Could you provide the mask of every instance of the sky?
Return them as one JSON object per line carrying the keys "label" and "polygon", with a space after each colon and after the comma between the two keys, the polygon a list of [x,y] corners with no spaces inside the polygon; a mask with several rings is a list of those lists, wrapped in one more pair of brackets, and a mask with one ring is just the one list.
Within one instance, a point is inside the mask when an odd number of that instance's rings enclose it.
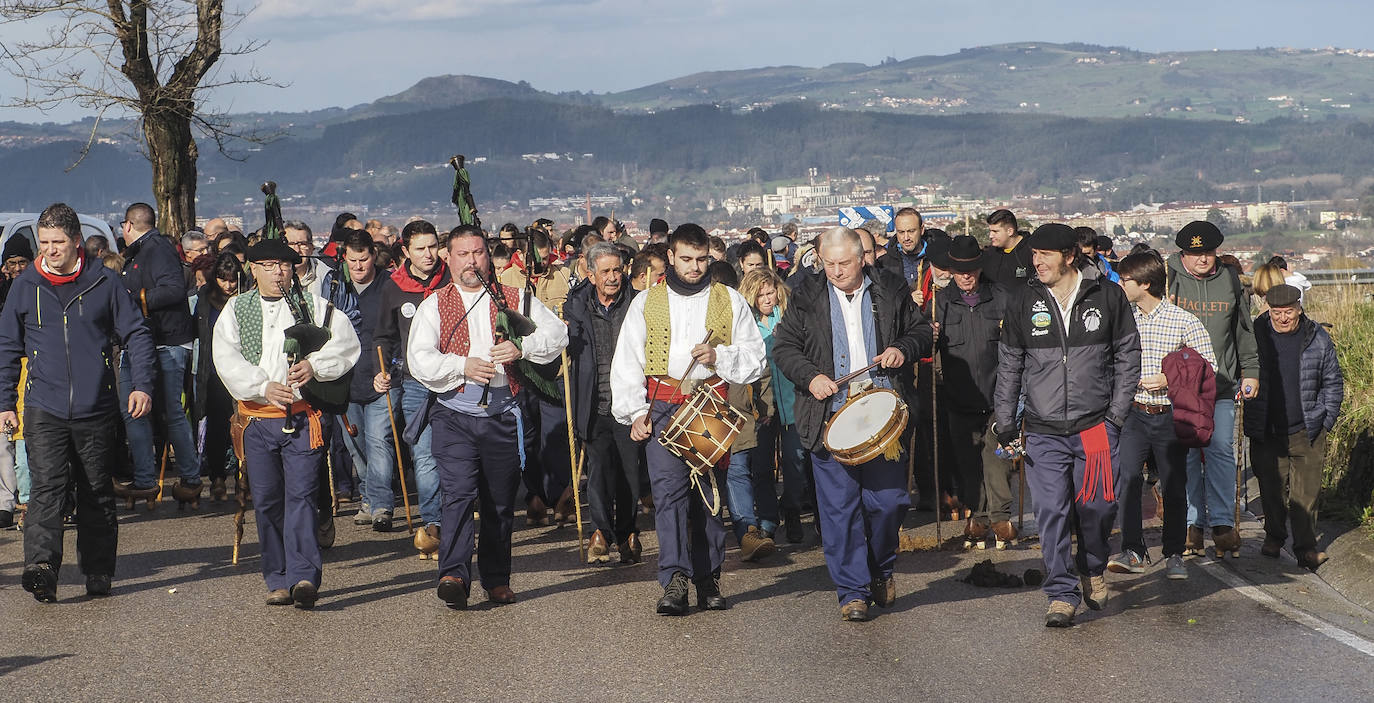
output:
{"label": "sky", "polygon": [[[962,48],[1010,42],[1083,42],[1152,51],[1247,49],[1272,46],[1374,48],[1368,29],[1374,19],[1374,3],[1313,0],[1303,3],[1268,0],[1159,1],[1146,3],[1004,0],[881,0],[848,3],[816,0],[265,0],[255,6],[242,0],[226,0],[229,8],[249,13],[225,41],[226,46],[265,39],[266,45],[254,54],[224,58],[220,76],[253,68],[288,87],[230,88],[207,96],[214,104],[230,111],[295,111],[352,106],[402,91],[423,78],[442,74],[468,74],[529,83],[540,90],[621,91],[697,72],[779,65],[821,66],[838,62],[878,63],[885,58],[955,53]],[[92,111],[70,106],[48,113],[0,107],[0,120],[70,122]],[[35,20],[0,25],[0,45],[44,30]],[[24,84],[0,72],[0,105],[22,91]]]}

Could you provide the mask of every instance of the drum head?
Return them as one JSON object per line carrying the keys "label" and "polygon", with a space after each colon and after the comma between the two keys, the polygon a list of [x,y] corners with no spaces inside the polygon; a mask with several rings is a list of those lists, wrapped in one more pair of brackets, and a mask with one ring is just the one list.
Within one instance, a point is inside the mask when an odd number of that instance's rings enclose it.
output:
{"label": "drum head", "polygon": [[879,390],[870,392],[843,407],[833,418],[826,431],[825,443],[834,450],[842,450],[852,449],[871,440],[883,431],[897,412],[899,399],[895,392]]}

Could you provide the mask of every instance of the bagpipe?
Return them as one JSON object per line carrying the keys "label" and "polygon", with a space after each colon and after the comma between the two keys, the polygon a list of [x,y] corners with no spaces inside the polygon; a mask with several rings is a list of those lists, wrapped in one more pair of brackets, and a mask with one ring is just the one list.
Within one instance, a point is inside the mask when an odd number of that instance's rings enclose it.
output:
{"label": "bagpipe", "polygon": [[[320,325],[315,324],[309,308],[305,303],[305,292],[293,271],[291,285],[282,287],[281,294],[296,323],[284,331],[283,351],[287,354],[289,367],[322,348],[332,337],[330,326],[335,309],[333,301],[326,301],[326,308]],[[302,398],[314,408],[330,414],[341,415],[346,414],[353,369],[332,381],[321,381],[313,377],[300,388]],[[292,416],[288,413],[283,432],[292,434],[295,430]]]}

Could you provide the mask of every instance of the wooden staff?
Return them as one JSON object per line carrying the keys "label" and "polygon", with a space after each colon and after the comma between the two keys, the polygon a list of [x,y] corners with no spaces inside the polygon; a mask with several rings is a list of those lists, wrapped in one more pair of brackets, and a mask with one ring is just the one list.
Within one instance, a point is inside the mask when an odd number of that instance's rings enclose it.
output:
{"label": "wooden staff", "polygon": [[[393,436],[393,442],[395,450],[395,457],[402,490],[402,494],[408,533],[413,535],[415,531],[411,518],[411,510],[408,498],[408,489],[406,485],[403,467],[401,460],[401,452],[399,440],[390,393],[390,389],[384,394],[387,401],[388,415]],[[379,365],[379,371],[385,371],[386,367],[381,346],[377,345],[376,349]]]}
{"label": "wooden staff", "polygon": [[[164,443],[160,464],[158,483],[158,491],[154,502],[160,502],[163,495],[163,484],[165,476],[165,469],[166,469],[170,439]],[[153,506],[149,506],[150,511]]]}
{"label": "wooden staff", "polygon": [[[937,336],[932,352],[931,363],[931,382],[932,439],[931,443],[932,453],[932,466],[934,482],[935,519],[936,537],[937,548],[943,544],[941,512],[945,508],[942,504],[942,490],[940,484],[938,443],[938,416],[936,370],[939,356],[938,340]],[[932,290],[930,304],[933,325],[938,325],[938,307],[935,300],[935,292],[932,273]]]}
{"label": "wooden staff", "polygon": [[564,406],[567,423],[568,444],[570,455],[570,467],[577,525],[577,533],[579,553],[579,557],[585,564],[585,546],[583,540],[583,526],[580,495],[580,483],[582,462],[585,458],[585,448],[580,459],[576,450],[574,435],[574,421],[571,404],[571,394],[569,360],[566,348],[561,354],[561,359],[564,393]]}

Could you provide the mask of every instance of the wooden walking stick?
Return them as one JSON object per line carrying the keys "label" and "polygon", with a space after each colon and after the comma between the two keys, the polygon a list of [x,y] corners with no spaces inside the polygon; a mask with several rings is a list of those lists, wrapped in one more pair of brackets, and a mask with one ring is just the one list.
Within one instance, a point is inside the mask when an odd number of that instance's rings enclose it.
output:
{"label": "wooden walking stick", "polygon": [[[167,440],[164,444],[161,457],[158,481],[158,491],[154,501],[159,503],[163,496],[163,486],[168,456],[168,449],[171,441]],[[149,506],[150,511],[153,506]]]}
{"label": "wooden walking stick", "polygon": [[576,449],[574,434],[574,420],[571,407],[571,390],[569,370],[569,359],[565,349],[561,355],[561,359],[564,393],[564,406],[567,423],[567,431],[570,456],[570,467],[575,508],[579,554],[580,559],[585,563],[585,547],[583,539],[583,525],[580,495],[580,485],[581,473],[585,456],[585,447],[580,457]]}
{"label": "wooden walking stick", "polygon": [[[931,446],[932,452],[932,465],[934,484],[935,521],[937,549],[943,544],[941,513],[944,508],[942,504],[942,490],[940,484],[938,443],[938,416],[936,370],[939,354],[938,338],[932,351],[930,370],[932,430]],[[938,308],[936,304],[934,292],[932,293],[930,302],[932,318],[932,323],[938,325]]]}
{"label": "wooden walking stick", "polygon": [[[388,415],[393,436],[396,462],[402,490],[402,494],[408,533],[413,535],[415,531],[411,517],[411,510],[408,497],[408,490],[405,479],[403,466],[401,460],[401,452],[399,438],[395,421],[394,412],[389,389],[384,395],[387,401]],[[379,344],[376,348],[379,365],[379,371],[386,369],[382,348]]]}
{"label": "wooden walking stick", "polygon": [[1243,430],[1244,399],[1236,400],[1235,425],[1235,430],[1233,434],[1235,463],[1236,467],[1236,485],[1235,494],[1234,529],[1240,530],[1244,483]]}

